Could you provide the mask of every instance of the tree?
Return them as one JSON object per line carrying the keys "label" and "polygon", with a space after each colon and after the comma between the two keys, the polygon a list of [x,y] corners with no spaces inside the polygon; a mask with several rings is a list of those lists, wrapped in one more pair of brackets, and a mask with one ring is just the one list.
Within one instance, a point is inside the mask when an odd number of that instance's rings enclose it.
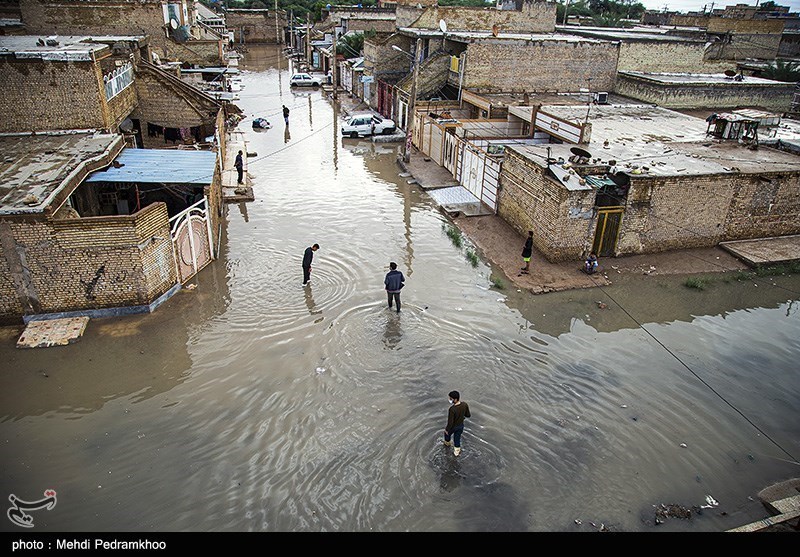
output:
{"label": "tree", "polygon": [[764,70],[761,73],[761,77],[783,82],[791,82],[796,83],[800,81],[800,63],[796,62],[782,60],[778,59]]}

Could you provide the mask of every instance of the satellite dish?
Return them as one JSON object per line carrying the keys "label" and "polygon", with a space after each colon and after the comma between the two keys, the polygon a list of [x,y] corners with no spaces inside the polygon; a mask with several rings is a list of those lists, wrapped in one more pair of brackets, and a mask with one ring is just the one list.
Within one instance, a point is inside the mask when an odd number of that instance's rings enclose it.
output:
{"label": "satellite dish", "polygon": [[724,74],[729,77],[733,77],[736,75],[736,71],[729,69],[728,69],[724,71]]}
{"label": "satellite dish", "polygon": [[445,33],[447,32],[447,25],[444,19],[440,19],[439,22],[439,27],[442,32]]}
{"label": "satellite dish", "polygon": [[570,150],[573,154],[579,157],[587,158],[591,158],[591,153],[583,149],[576,147],[572,147]]}
{"label": "satellite dish", "polygon": [[176,19],[170,19],[170,27],[174,30],[178,29],[179,23]]}

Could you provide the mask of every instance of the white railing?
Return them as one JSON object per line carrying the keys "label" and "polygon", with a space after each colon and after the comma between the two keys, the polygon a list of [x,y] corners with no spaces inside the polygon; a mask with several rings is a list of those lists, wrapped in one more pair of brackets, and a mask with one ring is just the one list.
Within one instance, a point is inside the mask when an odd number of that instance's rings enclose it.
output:
{"label": "white railing", "polygon": [[132,63],[129,62],[103,77],[105,85],[106,99],[110,100],[133,83],[134,75]]}

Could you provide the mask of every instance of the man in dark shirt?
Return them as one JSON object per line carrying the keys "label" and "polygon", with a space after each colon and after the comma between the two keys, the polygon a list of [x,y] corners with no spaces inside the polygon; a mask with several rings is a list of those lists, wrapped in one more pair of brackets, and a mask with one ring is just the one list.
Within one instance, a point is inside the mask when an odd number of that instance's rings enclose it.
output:
{"label": "man in dark shirt", "polygon": [[384,283],[388,298],[388,308],[392,310],[393,299],[395,303],[397,313],[400,313],[401,307],[400,296],[400,292],[404,285],[404,278],[403,273],[397,270],[397,264],[394,262],[390,262],[390,271],[386,274]]}
{"label": "man in dark shirt", "polygon": [[239,150],[236,156],[234,165],[237,170],[238,176],[237,183],[242,185],[243,181],[243,151]]}
{"label": "man in dark shirt", "polygon": [[[460,400],[460,393],[454,390],[448,394],[449,400],[451,405],[448,412],[448,420],[447,425],[444,431],[444,445],[448,447],[454,444],[454,455],[458,457],[461,452],[461,436],[463,432],[465,418],[471,417],[469,407],[467,403]],[[453,440],[451,444],[451,436]]]}
{"label": "man in dark shirt", "polygon": [[523,260],[525,265],[521,270],[521,274],[529,274],[530,260],[531,260],[533,244],[533,231],[529,231],[522,253]]}
{"label": "man in dark shirt", "polygon": [[303,281],[303,285],[306,285],[310,280],[311,265],[313,258],[314,252],[319,249],[319,245],[315,243],[314,245],[305,249],[302,265],[304,277]]}
{"label": "man in dark shirt", "polygon": [[290,111],[288,107],[284,105],[283,106],[283,114],[285,121],[286,126],[288,126],[289,122],[289,115]]}

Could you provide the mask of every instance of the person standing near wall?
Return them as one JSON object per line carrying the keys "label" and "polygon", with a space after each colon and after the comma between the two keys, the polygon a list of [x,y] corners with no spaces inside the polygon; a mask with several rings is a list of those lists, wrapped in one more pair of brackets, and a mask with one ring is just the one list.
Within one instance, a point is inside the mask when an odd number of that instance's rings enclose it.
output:
{"label": "person standing near wall", "polygon": [[243,181],[243,151],[239,150],[236,156],[234,165],[237,170],[238,176],[237,183],[242,185]]}
{"label": "person standing near wall", "polygon": [[526,239],[522,253],[522,257],[525,264],[525,266],[521,268],[520,274],[529,274],[530,262],[532,256],[533,242],[533,231],[529,231],[527,239]]}

